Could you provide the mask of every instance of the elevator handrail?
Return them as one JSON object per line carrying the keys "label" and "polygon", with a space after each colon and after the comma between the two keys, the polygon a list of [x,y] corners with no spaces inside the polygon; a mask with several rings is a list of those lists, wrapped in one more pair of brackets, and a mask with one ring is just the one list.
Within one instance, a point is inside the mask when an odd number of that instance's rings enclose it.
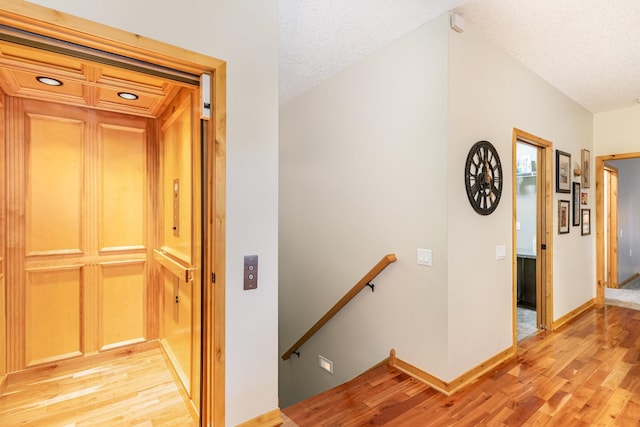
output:
{"label": "elevator handrail", "polygon": [[193,268],[185,266],[162,251],[154,249],[153,254],[154,259],[170,271],[176,276],[182,280],[186,283],[192,281],[192,274]]}
{"label": "elevator handrail", "polygon": [[282,360],[287,360],[310,338],[349,302],[366,286],[391,263],[395,262],[397,258],[395,254],[387,254],[349,291],[317,322],[297,341],[282,355]]}

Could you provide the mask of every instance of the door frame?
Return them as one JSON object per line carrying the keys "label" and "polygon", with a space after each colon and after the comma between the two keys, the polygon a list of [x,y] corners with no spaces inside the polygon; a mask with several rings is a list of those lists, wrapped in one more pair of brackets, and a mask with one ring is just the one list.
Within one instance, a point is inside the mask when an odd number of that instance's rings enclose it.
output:
{"label": "door frame", "polygon": [[226,62],[190,51],[30,3],[0,0],[0,24],[17,29],[77,45],[79,50],[84,47],[195,75],[209,74],[211,78],[210,92],[211,106],[211,119],[202,121],[201,136],[204,142],[203,198],[203,277],[202,314],[202,402],[200,414],[202,425],[225,425],[225,295],[226,167]]}
{"label": "door frame", "polygon": [[605,217],[604,219],[605,206],[604,179],[605,161],[610,160],[620,160],[625,159],[640,158],[640,152],[629,152],[631,153],[603,155],[595,157],[596,167],[596,214],[595,218],[596,230],[596,304],[600,305],[604,304],[605,291],[604,289],[606,285],[604,268],[605,234]]}
{"label": "door frame", "polygon": [[603,185],[605,213],[603,211],[604,225],[604,231],[606,260],[604,272],[604,276],[605,286],[611,288],[618,288],[618,236],[617,211],[618,199],[617,195],[618,191],[618,168],[604,165],[604,183],[608,185]]}
{"label": "door frame", "polygon": [[537,327],[547,330],[553,330],[553,196],[552,179],[553,175],[552,160],[553,144],[549,141],[514,127],[512,141],[512,263],[512,307],[513,311],[512,330],[514,351],[517,347],[517,275],[516,232],[517,206],[516,199],[517,179],[516,175],[517,153],[517,143],[522,142],[536,147],[538,152],[538,159],[536,185],[537,189],[536,242],[536,297]]}

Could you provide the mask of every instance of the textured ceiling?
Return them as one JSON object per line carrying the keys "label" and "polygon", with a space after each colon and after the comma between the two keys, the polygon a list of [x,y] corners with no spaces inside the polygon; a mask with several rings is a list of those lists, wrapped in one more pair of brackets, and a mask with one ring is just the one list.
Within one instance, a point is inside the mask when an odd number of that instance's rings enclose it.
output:
{"label": "textured ceiling", "polygon": [[447,10],[454,10],[464,18],[466,27],[472,27],[523,63],[561,91],[592,112],[598,112],[637,105],[635,100],[640,98],[640,0],[474,0],[279,0],[280,14],[280,102],[284,103],[334,74]]}
{"label": "textured ceiling", "polygon": [[280,103],[284,103],[334,74],[439,15],[465,2],[465,0],[279,0],[279,58],[280,76],[279,81]]}

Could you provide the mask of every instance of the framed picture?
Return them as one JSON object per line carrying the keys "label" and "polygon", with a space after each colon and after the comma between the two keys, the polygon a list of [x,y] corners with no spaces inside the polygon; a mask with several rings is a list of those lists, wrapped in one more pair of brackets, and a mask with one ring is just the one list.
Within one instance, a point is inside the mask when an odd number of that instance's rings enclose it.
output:
{"label": "framed picture", "polygon": [[587,205],[588,203],[588,193],[584,192],[581,195],[581,204],[583,205]]}
{"label": "framed picture", "polygon": [[589,235],[590,233],[590,209],[582,209],[582,223],[581,234],[584,235]]}
{"label": "framed picture", "polygon": [[581,204],[581,199],[580,182],[573,182],[572,203],[572,226],[580,226],[581,216],[580,208]]}
{"label": "framed picture", "polygon": [[581,162],[582,162],[581,166],[582,172],[581,178],[582,188],[590,188],[590,154],[589,150],[583,149],[581,151]]}
{"label": "framed picture", "polygon": [[558,234],[564,234],[569,233],[570,229],[569,225],[570,207],[570,200],[558,200]]}
{"label": "framed picture", "polygon": [[556,151],[556,192],[561,193],[571,193],[571,180],[570,176],[571,154],[557,150]]}

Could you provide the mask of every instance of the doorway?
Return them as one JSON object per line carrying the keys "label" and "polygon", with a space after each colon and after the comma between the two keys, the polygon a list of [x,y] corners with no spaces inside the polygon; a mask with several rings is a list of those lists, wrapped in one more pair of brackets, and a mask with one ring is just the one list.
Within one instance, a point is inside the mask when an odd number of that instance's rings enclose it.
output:
{"label": "doorway", "polygon": [[[634,202],[637,198],[638,166],[640,159],[640,152],[605,155],[596,157],[596,274],[597,278],[596,287],[596,303],[600,305],[605,303],[605,288],[620,288],[640,277],[640,272],[636,271],[638,256],[633,250],[633,246],[637,244],[638,237],[637,228],[632,225],[635,221],[637,209]],[[620,191],[626,195],[620,197]],[[625,289],[617,292],[626,293]],[[621,217],[620,210],[625,214]],[[626,188],[623,192],[623,183]],[[619,221],[625,222],[623,226]]]}
{"label": "doorway", "polygon": [[513,130],[513,196],[514,206],[513,229],[513,337],[514,347],[522,340],[541,330],[548,330],[552,328],[552,222],[551,161],[552,143],[518,129]]}
{"label": "doorway", "polygon": [[[148,340],[165,339],[168,353],[173,353],[174,366],[199,412],[202,424],[224,424],[224,333],[224,143],[225,63],[34,5],[20,6],[16,11],[0,10],[2,78],[7,121],[1,125],[0,164],[8,176],[0,190],[1,229],[10,231],[11,235],[0,234],[0,291],[7,287],[7,300],[0,299],[0,383],[12,372],[65,359],[79,358]],[[196,89],[201,75],[212,83],[204,94]],[[43,90],[37,78],[45,76],[54,84]],[[169,158],[182,160],[181,165],[161,161]],[[58,340],[55,330],[71,331]],[[64,29],[50,22],[66,22]],[[182,282],[175,285],[176,270]],[[135,46],[122,41],[135,40]],[[186,330],[188,345],[183,343]]]}

